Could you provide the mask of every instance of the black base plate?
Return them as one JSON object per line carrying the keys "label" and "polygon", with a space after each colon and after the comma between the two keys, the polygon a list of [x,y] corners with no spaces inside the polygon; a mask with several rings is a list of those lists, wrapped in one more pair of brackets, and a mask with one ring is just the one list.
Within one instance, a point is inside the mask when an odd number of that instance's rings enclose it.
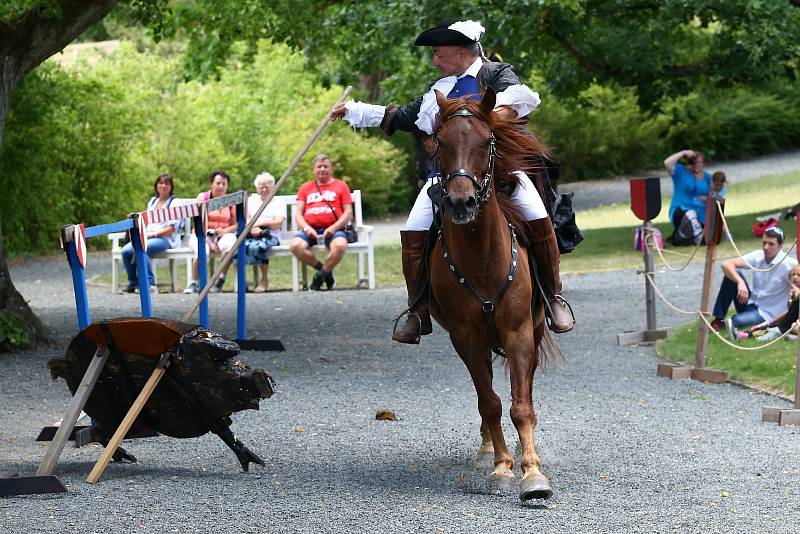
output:
{"label": "black base plate", "polygon": [[61,481],[54,475],[48,476],[17,477],[5,478],[0,478],[0,497],[41,494],[62,493],[68,491]]}

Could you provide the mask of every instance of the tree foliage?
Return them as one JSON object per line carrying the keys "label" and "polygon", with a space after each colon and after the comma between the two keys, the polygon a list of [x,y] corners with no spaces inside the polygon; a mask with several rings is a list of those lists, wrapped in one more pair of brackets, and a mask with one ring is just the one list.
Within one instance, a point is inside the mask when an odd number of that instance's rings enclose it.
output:
{"label": "tree foliage", "polygon": [[[0,155],[0,186],[15,202],[4,207],[2,215],[8,250],[15,252],[52,250],[57,243],[57,228],[72,221],[94,225],[124,218],[128,213],[143,209],[156,175],[169,171],[175,178],[177,196],[192,197],[208,187],[207,176],[214,169],[224,169],[231,177],[230,190],[250,189],[254,175],[267,169],[278,178],[319,123],[328,108],[342,92],[342,87],[322,88],[301,55],[283,46],[261,41],[250,61],[244,61],[245,50],[235,49],[219,71],[219,79],[203,83],[179,77],[179,58],[138,51],[126,44],[108,57],[95,58],[64,69],[50,62],[31,74],[18,90],[7,118],[8,133]],[[384,139],[355,134],[343,123],[334,123],[279,193],[292,195],[303,181],[310,179],[310,158],[322,151],[334,157],[336,175],[363,192],[364,211],[375,216],[387,212],[400,185],[393,184],[406,157]]]}
{"label": "tree foliage", "polygon": [[545,0],[479,0],[468,5],[450,0],[293,0],[220,2],[216,0],[186,0],[172,3],[172,14],[159,31],[161,36],[185,32],[191,38],[189,73],[202,77],[214,74],[235,41],[269,37],[304,51],[331,81],[340,83],[360,78],[370,90],[379,83],[386,100],[403,100],[415,96],[431,73],[421,59],[425,53],[411,46],[417,33],[442,19],[454,16],[479,20],[487,27],[484,45],[499,51],[524,77],[537,70],[556,96],[574,96],[596,82],[636,87],[639,97],[652,104],[664,95],[688,93],[700,80],[721,84],[760,84],[778,79],[797,79],[800,66],[800,3],[796,0]]}

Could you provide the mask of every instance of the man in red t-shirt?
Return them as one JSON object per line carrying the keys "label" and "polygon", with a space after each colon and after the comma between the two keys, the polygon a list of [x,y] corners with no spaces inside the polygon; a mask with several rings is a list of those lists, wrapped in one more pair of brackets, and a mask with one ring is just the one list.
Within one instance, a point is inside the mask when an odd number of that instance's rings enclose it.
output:
{"label": "man in red t-shirt", "polygon": [[[297,205],[294,217],[300,230],[290,243],[290,250],[300,261],[317,269],[309,289],[319,291],[324,281],[327,289],[332,289],[335,284],[333,269],[342,259],[348,246],[344,229],[353,216],[352,206],[353,202],[349,188],[346,183],[333,177],[333,165],[330,157],[321,153],[312,161],[312,169],[315,179],[302,185],[297,194]],[[309,247],[317,244],[319,237],[323,238],[329,252],[323,263],[319,261]]]}

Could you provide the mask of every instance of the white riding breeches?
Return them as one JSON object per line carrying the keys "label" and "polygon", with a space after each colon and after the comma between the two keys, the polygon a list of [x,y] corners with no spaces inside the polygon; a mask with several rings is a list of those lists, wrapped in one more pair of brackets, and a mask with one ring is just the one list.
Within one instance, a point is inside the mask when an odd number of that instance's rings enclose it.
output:
{"label": "white riding breeches", "polygon": [[[542,219],[548,216],[547,211],[538,192],[529,177],[522,171],[515,172],[519,177],[519,182],[512,195],[511,200],[526,221]],[[408,231],[416,231],[429,230],[433,221],[433,205],[427,193],[433,182],[433,179],[428,179],[420,191],[409,215],[403,230]]]}

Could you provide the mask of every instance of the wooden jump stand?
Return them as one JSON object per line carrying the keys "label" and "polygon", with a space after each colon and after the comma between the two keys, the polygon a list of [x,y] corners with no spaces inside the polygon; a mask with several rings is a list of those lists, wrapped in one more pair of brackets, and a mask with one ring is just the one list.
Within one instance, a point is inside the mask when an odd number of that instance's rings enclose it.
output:
{"label": "wooden jump stand", "polygon": [[647,274],[653,277],[654,267],[654,245],[653,240],[648,238],[654,228],[651,220],[657,217],[661,209],[660,178],[656,177],[630,179],[631,203],[631,209],[635,215],[643,221],[642,228],[644,244],[643,255],[645,270],[646,330],[620,333],[617,339],[620,346],[653,342],[668,337],[671,328],[660,328],[656,327],[655,291],[651,281]]}
{"label": "wooden jump stand", "polygon": [[[781,426],[790,425],[800,425],[800,335],[797,343],[797,350],[795,370],[796,369],[795,391],[793,408],[765,407],[762,410],[762,422],[774,422]],[[796,216],[796,237],[800,237],[800,216]],[[800,247],[796,247],[796,254],[799,263],[800,261]]]}
{"label": "wooden jump stand", "polygon": [[[696,380],[714,383],[722,383],[727,382],[729,376],[726,372],[706,367],[706,360],[708,349],[709,328],[705,321],[698,318],[698,331],[694,366],[670,364],[658,364],[657,375],[673,379],[680,379],[691,378]],[[706,315],[710,315],[709,308],[711,291],[713,284],[713,277],[716,258],[716,249],[721,240],[723,233],[723,224],[720,210],[724,211],[724,199],[720,199],[714,202],[708,202],[706,212],[706,225],[704,231],[704,236],[707,243],[700,311]],[[718,201],[721,209],[716,209]]]}

